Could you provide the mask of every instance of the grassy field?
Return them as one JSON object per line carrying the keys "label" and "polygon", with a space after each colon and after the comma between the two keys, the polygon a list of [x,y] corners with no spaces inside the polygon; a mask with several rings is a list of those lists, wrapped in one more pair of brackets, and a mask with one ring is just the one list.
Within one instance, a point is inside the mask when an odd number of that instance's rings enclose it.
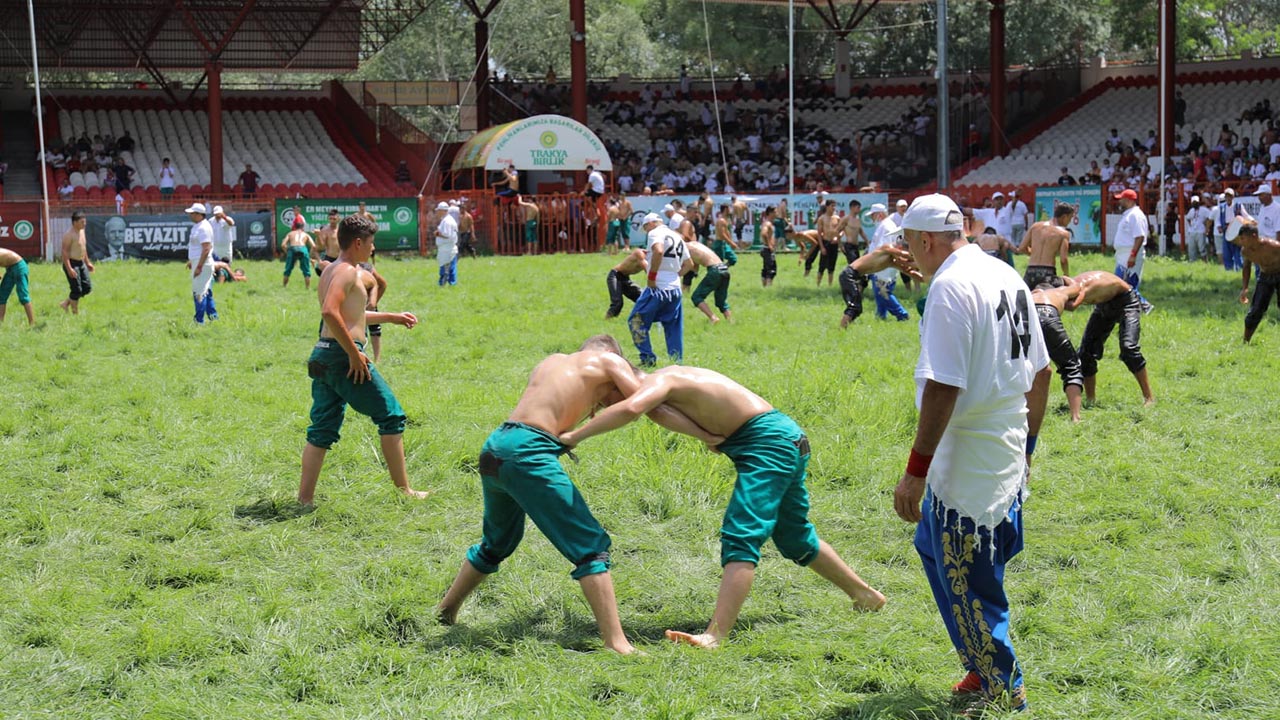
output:
{"label": "grassy field", "polygon": [[[508,416],[534,363],[597,332],[612,331],[628,346],[623,320],[604,321],[606,257],[464,259],[457,288],[436,288],[434,262],[383,260],[391,288],[383,309],[414,311],[424,323],[413,331],[387,327],[382,369],[411,418],[405,437],[411,478],[433,498],[413,503],[397,497],[380,462],[373,424],[352,414],[321,476],[315,512],[302,514],[293,502],[310,399],[305,364],[319,322],[316,302],[298,277],[281,289],[278,264],[247,263],[250,282],[216,289],[222,321],[195,328],[184,271],[177,265],[101,264],[78,318],[56,309],[67,288],[56,265],[31,268],[38,327],[28,330],[16,304],[0,329],[0,366],[6,371],[0,443],[0,716],[20,718],[950,718],[948,688],[961,674],[892,497],[915,429],[912,371],[918,347],[916,322],[876,322],[871,313],[841,332],[838,289],[813,289],[787,255],[773,289],[758,287],[759,256],[744,256],[730,296],[738,323],[711,327],[686,304],[686,362],[718,369],[760,393],[807,428],[814,451],[808,480],[817,530],[890,602],[879,615],[854,615],[842,593],[768,549],[742,620],[726,648],[708,653],[666,644],[663,629],[702,629],[719,580],[717,527],[733,478],[729,462],[645,422],[585,443],[569,471],[614,539],[614,574],[624,627],[648,655],[625,659],[601,651],[590,614],[565,562],[537,532],[473,597],[453,629],[434,624],[432,610],[479,531],[481,503],[475,457],[489,431]],[[1280,450],[1277,390],[1280,332],[1273,313],[1250,346],[1242,346],[1238,277],[1217,268],[1156,259],[1148,263],[1146,293],[1158,309],[1143,320],[1143,344],[1158,405],[1147,409],[1111,341],[1099,375],[1099,402],[1073,427],[1056,380],[1026,508],[1027,548],[1010,569],[1013,624],[1035,718],[1280,718]],[[1075,270],[1109,267],[1108,258],[1073,257]],[[1077,343],[1086,314],[1065,318]]]}

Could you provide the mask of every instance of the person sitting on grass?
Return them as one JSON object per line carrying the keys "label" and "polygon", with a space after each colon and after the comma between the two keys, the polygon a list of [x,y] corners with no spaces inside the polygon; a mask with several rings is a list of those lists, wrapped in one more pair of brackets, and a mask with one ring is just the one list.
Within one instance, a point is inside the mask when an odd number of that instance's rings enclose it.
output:
{"label": "person sitting on grass", "polygon": [[383,455],[393,482],[405,496],[423,499],[428,493],[412,489],[407,474],[402,434],[406,424],[406,415],[389,387],[365,354],[366,322],[399,324],[411,329],[417,324],[417,318],[411,313],[366,312],[373,277],[358,265],[369,260],[378,226],[366,218],[350,215],[340,223],[338,230],[341,251],[338,260],[328,267],[317,285],[322,321],[320,336],[308,361],[308,373],[312,380],[312,404],[297,501],[304,506],[313,506],[315,488],[327,451],[339,438],[345,409],[348,404],[358,412],[371,418],[378,427]]}
{"label": "person sitting on grass", "polygon": [[[465,599],[514,552],[522,540],[527,515],[561,554],[575,566],[570,576],[578,581],[594,616],[605,648],[626,655],[635,651],[621,628],[610,572],[610,537],[595,518],[557,458],[571,449],[558,438],[591,413],[624,399],[640,386],[634,370],[624,358],[616,340],[608,335],[597,335],[587,339],[576,353],[550,355],[535,367],[524,392],[510,416],[487,438],[478,459],[484,502],[482,539],[468,550],[457,575],[436,610],[441,623],[452,626]],[[650,410],[655,421],[708,442],[719,442],[725,438],[707,433],[670,409],[654,404]]]}
{"label": "person sitting on grass", "polygon": [[762,544],[771,537],[784,557],[810,568],[846,593],[857,611],[877,611],[886,603],[885,597],[862,580],[816,532],[808,517],[809,499],[804,480],[810,453],[809,440],[798,425],[756,394],[723,375],[707,369],[673,365],[647,375],[637,370],[641,385],[630,397],[607,408],[581,428],[560,435],[560,441],[570,448],[595,435],[614,430],[665,404],[680,413],[706,432],[724,437],[724,442],[707,444],[733,461],[738,475],[721,528],[721,563],[724,569],[714,614],[704,633],[696,634],[667,630],[667,639],[703,648],[716,648],[731,631],[752,586]]}
{"label": "person sitting on grass", "polygon": [[1114,328],[1119,327],[1120,357],[1138,382],[1144,399],[1144,405],[1149,406],[1155,403],[1146,368],[1146,362],[1139,344],[1142,311],[1141,298],[1130,284],[1113,273],[1101,271],[1090,271],[1074,277],[1074,283],[1080,287],[1078,295],[1067,307],[1072,310],[1083,304],[1096,305],[1087,323],[1078,351],[1086,399],[1090,403],[1096,402],[1096,387],[1097,361],[1103,357],[1105,343]]}

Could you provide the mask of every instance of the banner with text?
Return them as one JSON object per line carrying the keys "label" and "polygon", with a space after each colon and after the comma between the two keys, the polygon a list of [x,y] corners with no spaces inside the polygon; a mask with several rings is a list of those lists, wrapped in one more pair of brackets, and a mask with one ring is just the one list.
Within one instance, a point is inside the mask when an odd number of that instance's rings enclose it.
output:
{"label": "banner with text", "polygon": [[[379,228],[375,238],[375,247],[379,250],[416,250],[418,246],[418,213],[417,198],[386,198],[382,199],[365,199],[366,211],[372,214]],[[275,203],[276,221],[276,241],[277,247],[290,230],[296,213],[301,213],[306,224],[306,230],[314,239],[316,231],[327,224],[329,210],[336,209],[342,217],[356,213],[359,209],[360,200],[340,199],[277,199]]]}
{"label": "banner with text", "polygon": [[[1100,246],[1104,216],[1101,199],[1102,187],[1095,185],[1082,186],[1053,186],[1037,188],[1035,198],[1035,217],[1037,222],[1051,219],[1055,203],[1060,202],[1071,205],[1077,213],[1067,228],[1072,231],[1071,244],[1083,246]],[[1021,238],[1011,240],[1015,245],[1020,242]]]}
{"label": "banner with text", "polygon": [[[185,214],[169,215],[113,215],[87,216],[85,233],[89,256],[95,260],[141,259],[146,260],[187,260],[189,235],[194,225]],[[233,213],[229,216],[235,223],[232,247],[236,258],[268,259],[272,257],[270,238],[270,214],[263,212],[251,213]]]}
{"label": "banner with text", "polygon": [[[872,203],[888,204],[887,193],[827,193],[821,199],[815,194],[777,195],[761,195],[743,194],[732,196],[725,194],[714,194],[710,196],[718,212],[721,205],[729,204],[731,196],[748,204],[750,216],[743,232],[743,239],[752,238],[753,249],[761,248],[759,220],[765,209],[770,206],[777,208],[782,200],[788,200],[788,218],[795,231],[815,229],[821,201],[835,200],[837,217],[842,217],[849,209],[849,202],[856,199],[862,204],[862,224],[868,238],[873,234],[876,225],[867,214]],[[676,198],[688,205],[697,200],[697,195],[678,194],[670,196],[629,196],[633,209],[629,230],[633,244],[640,244],[643,233],[640,229],[643,216],[650,212],[662,214],[662,208]],[[777,247],[794,247],[794,243],[780,243]]]}
{"label": "banner with text", "polygon": [[0,246],[11,250],[26,258],[39,258],[41,253],[41,205],[37,202],[0,202]]}

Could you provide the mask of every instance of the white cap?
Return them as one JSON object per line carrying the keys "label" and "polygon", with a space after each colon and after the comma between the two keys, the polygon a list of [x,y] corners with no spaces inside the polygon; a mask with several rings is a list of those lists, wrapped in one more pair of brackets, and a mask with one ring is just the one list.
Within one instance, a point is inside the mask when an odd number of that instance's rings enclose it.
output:
{"label": "white cap", "polygon": [[916,198],[905,215],[902,224],[903,228],[927,232],[963,231],[963,216],[959,208],[951,198],[940,194],[931,194]]}
{"label": "white cap", "polygon": [[223,213],[223,207],[221,206],[214,206],[212,212],[212,214],[216,215],[222,213]]}
{"label": "white cap", "polygon": [[869,214],[882,213],[887,213],[887,209],[885,205],[880,203],[873,203],[868,210]]}
{"label": "white cap", "polygon": [[442,201],[437,204],[435,210],[448,210],[450,206],[447,202]]}
{"label": "white cap", "polygon": [[673,205],[668,203],[662,208],[662,212],[675,212],[675,209]]}
{"label": "white cap", "polygon": [[1004,193],[1000,191],[996,191],[992,196],[992,199],[998,198],[1002,198],[1004,197]]}
{"label": "white cap", "polygon": [[1224,193],[1224,194],[1228,194],[1233,196],[1235,195],[1235,191],[1231,188],[1227,188]]}
{"label": "white cap", "polygon": [[905,207],[909,205],[909,203],[904,199],[899,199],[896,203],[896,207]]}
{"label": "white cap", "polygon": [[1198,202],[1202,199],[1197,195],[1193,195],[1189,198],[1191,202]]}
{"label": "white cap", "polygon": [[1260,195],[1265,194],[1269,195],[1272,194],[1272,188],[1270,184],[1261,184],[1257,189],[1253,195]]}
{"label": "white cap", "polygon": [[[642,221],[641,226],[651,223],[662,223],[663,221],[662,217],[655,213],[652,212],[645,215]],[[669,204],[667,207],[672,208]]]}
{"label": "white cap", "polygon": [[197,202],[193,204],[184,211],[186,213],[196,213],[204,215],[208,214],[207,210],[205,205]]}

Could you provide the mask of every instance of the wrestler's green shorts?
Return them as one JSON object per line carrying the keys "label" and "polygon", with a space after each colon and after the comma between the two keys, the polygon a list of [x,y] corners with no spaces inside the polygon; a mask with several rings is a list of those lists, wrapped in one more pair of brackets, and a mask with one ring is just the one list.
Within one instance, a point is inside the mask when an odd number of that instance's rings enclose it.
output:
{"label": "wrestler's green shorts", "polygon": [[[326,450],[339,440],[345,408],[348,404],[356,411],[370,417],[377,426],[380,435],[394,435],[403,433],[406,423],[406,415],[387,384],[371,361],[369,365],[370,379],[355,385],[348,376],[349,362],[346,353],[336,340],[322,339],[317,342],[308,362],[308,373],[312,380],[312,394],[313,402],[310,414],[311,423],[306,432],[307,443]],[[357,346],[363,351],[363,345],[357,341]]]}
{"label": "wrestler's green shorts", "polygon": [[304,277],[309,278],[311,275],[311,265],[310,256],[306,248],[301,246],[292,246],[286,249],[286,265],[283,273],[285,277],[291,276],[295,263],[299,265]]}
{"label": "wrestler's green shorts", "polygon": [[624,221],[615,219],[608,222],[608,228],[606,238],[606,244],[611,245],[618,244],[622,234],[622,224]]}
{"label": "wrestler's green shorts", "polygon": [[7,269],[2,280],[0,280],[0,305],[6,304],[11,294],[16,290],[18,302],[24,305],[31,303],[29,291],[29,272],[27,263],[23,259]]}
{"label": "wrestler's green shorts", "polygon": [[712,266],[707,266],[705,276],[694,291],[691,300],[696,307],[714,293],[714,300],[717,308],[724,312],[730,309],[727,299],[727,295],[730,278],[730,272],[727,264],[722,263]]}
{"label": "wrestler's green shorts", "polygon": [[468,549],[466,560],[478,571],[488,574],[497,572],[499,564],[512,554],[522,540],[527,515],[562,555],[576,566],[571,575],[575,579],[608,571],[610,567],[609,551],[611,539],[593,515],[557,458],[570,450],[549,432],[521,423],[505,422],[490,435],[483,447],[479,460],[484,502],[482,541]]}
{"label": "wrestler's green shorts", "polygon": [[537,224],[537,220],[527,220],[524,227],[525,237],[525,241],[528,243],[537,243],[537,236],[536,232]]}
{"label": "wrestler's green shorts", "polygon": [[808,494],[804,482],[809,454],[808,439],[798,425],[785,414],[774,409],[750,419],[718,447],[721,453],[733,460],[738,476],[723,520],[721,532],[721,565],[736,561],[759,564],[759,548],[771,537],[782,555],[804,567],[816,558],[819,550],[818,535],[806,516],[809,508]]}

